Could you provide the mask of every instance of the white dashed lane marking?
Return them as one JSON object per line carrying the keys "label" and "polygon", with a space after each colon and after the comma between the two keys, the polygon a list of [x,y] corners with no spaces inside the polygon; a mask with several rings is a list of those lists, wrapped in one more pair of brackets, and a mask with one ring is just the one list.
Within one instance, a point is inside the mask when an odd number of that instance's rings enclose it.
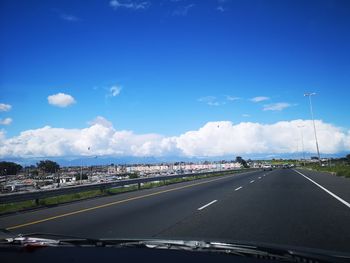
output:
{"label": "white dashed lane marking", "polygon": [[211,205],[211,204],[215,204],[213,203],[217,202],[217,200],[214,200],[205,205],[197,209],[200,210],[201,210]]}

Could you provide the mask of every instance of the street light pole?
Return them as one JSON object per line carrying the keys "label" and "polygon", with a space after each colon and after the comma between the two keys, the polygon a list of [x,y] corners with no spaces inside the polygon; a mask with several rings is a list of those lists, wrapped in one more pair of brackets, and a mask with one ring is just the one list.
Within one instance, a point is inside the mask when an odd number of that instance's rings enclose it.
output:
{"label": "street light pole", "polygon": [[313,110],[312,106],[311,97],[312,96],[316,95],[316,93],[305,93],[304,96],[307,96],[309,99],[309,103],[311,115],[313,123],[314,133],[315,138],[316,146],[318,157],[318,159],[321,166],[321,162],[320,155],[318,142],[316,128],[314,118]]}

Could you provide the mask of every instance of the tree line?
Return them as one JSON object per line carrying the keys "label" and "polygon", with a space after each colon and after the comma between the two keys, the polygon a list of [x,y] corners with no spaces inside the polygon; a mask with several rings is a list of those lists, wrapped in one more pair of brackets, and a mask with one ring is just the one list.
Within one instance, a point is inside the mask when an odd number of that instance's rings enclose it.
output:
{"label": "tree line", "polygon": [[[21,165],[14,162],[1,161],[0,164],[0,175],[4,176],[5,175],[15,175],[22,171],[24,171],[25,168],[21,166]],[[39,171],[46,173],[56,173],[60,168],[59,164],[53,161],[49,160],[42,160],[37,163],[33,168],[37,171],[36,173]]]}

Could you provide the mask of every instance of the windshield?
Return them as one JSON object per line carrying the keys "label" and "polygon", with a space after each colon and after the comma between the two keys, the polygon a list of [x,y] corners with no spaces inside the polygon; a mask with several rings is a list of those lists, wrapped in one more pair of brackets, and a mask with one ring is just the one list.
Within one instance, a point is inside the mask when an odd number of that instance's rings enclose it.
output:
{"label": "windshield", "polygon": [[350,88],[350,1],[207,0],[95,0],[87,1],[1,0],[0,6],[0,228],[14,234],[46,233],[59,235],[49,238],[58,239],[64,236],[98,239],[147,239],[237,243],[305,248],[350,253]]}

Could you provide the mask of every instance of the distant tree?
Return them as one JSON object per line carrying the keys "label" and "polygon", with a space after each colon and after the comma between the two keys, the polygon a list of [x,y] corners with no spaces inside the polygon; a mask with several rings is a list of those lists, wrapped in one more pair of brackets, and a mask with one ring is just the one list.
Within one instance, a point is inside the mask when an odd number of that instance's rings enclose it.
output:
{"label": "distant tree", "polygon": [[22,170],[22,166],[18,164],[13,162],[9,162],[3,161],[4,162],[0,162],[0,174],[3,175],[15,175],[20,171]]}
{"label": "distant tree", "polygon": [[236,162],[241,163],[243,159],[241,156],[237,156],[235,160]]}
{"label": "distant tree", "polygon": [[347,154],[346,157],[348,163],[350,164],[350,154]]}
{"label": "distant tree", "polygon": [[[83,180],[87,180],[88,178],[87,174],[84,173],[84,175],[83,173],[81,179]],[[73,175],[75,176],[76,181],[79,181],[80,179],[80,173],[78,174]]]}
{"label": "distant tree", "polygon": [[38,164],[37,162],[37,168],[42,171],[46,173],[54,173],[59,170],[60,166],[55,162],[50,160],[46,160],[42,161],[41,160]]}
{"label": "distant tree", "polygon": [[134,173],[130,173],[129,176],[130,179],[135,179],[139,177],[138,175]]}
{"label": "distant tree", "polygon": [[247,162],[240,156],[237,156],[236,158],[236,162],[237,162],[243,165],[243,167],[247,168],[248,166]]}

